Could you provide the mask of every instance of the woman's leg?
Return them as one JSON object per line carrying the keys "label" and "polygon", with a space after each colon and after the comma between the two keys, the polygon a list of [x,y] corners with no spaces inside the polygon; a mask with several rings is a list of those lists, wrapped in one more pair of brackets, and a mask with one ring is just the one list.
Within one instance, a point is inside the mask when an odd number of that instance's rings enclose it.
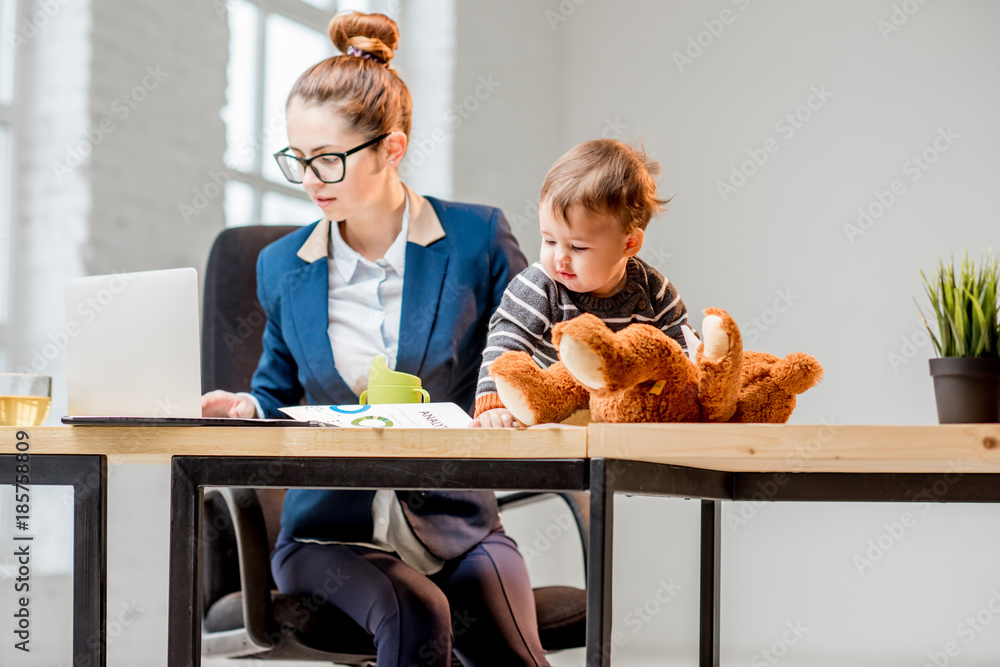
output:
{"label": "woman's leg", "polygon": [[451,653],[451,629],[449,603],[441,589],[425,576],[408,566],[393,554],[362,547],[334,544],[317,544],[280,541],[271,558],[275,582],[283,593],[311,598],[318,603],[327,601],[342,610],[373,635],[377,652],[377,667],[449,667]]}
{"label": "woman's leg", "polygon": [[525,563],[513,540],[499,529],[489,535],[466,555],[446,565],[445,569],[431,577],[444,591],[450,603],[456,653],[467,667],[518,666],[545,667],[549,666],[539,639],[534,599]]}

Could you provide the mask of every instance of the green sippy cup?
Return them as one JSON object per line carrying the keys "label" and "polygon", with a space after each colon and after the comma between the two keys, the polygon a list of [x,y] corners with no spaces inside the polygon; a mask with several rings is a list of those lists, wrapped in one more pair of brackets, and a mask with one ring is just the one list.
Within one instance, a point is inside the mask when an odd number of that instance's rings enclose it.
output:
{"label": "green sippy cup", "polygon": [[430,402],[430,397],[427,391],[421,388],[421,379],[414,375],[390,370],[383,355],[377,355],[373,360],[370,370],[368,388],[360,394],[359,400],[361,404],[412,403]]}

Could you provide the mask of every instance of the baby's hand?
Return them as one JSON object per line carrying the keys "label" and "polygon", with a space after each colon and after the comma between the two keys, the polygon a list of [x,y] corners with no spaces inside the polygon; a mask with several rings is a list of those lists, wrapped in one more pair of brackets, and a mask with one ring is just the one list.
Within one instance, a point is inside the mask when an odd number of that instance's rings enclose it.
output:
{"label": "baby's hand", "polygon": [[510,411],[505,408],[498,408],[485,411],[477,418],[470,423],[470,427],[477,428],[522,428],[522,424],[516,420]]}

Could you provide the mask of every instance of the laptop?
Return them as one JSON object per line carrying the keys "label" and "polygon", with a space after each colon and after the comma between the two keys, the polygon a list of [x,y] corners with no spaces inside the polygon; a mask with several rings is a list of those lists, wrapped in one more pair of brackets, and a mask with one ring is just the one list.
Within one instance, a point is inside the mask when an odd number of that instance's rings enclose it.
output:
{"label": "laptop", "polygon": [[290,420],[207,418],[201,417],[201,394],[199,294],[197,272],[192,268],[173,269],[83,277],[66,281],[66,303],[68,415],[62,423],[100,425],[120,424],[139,425],[267,425],[270,421],[283,426],[296,425]]}

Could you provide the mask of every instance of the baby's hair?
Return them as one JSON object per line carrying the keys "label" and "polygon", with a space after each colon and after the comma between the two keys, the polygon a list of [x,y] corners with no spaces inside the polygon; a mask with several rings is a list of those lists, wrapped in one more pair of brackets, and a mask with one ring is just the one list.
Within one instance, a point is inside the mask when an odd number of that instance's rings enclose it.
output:
{"label": "baby's hair", "polygon": [[336,47],[343,55],[331,57],[309,68],[298,78],[288,97],[288,104],[295,100],[308,104],[329,104],[348,121],[352,129],[365,136],[373,137],[393,131],[401,131],[408,135],[411,127],[412,99],[407,86],[389,64],[398,45],[399,34],[396,22],[382,14],[367,14],[346,10],[334,16],[328,27],[328,34]]}
{"label": "baby's hair", "polygon": [[642,147],[634,148],[620,141],[611,139],[599,139],[581,143],[560,157],[547,174],[540,195],[540,203],[548,206],[565,221],[568,208],[577,204],[590,212],[609,215],[619,221],[623,231],[627,233],[635,229],[644,230],[654,215],[664,210],[664,206],[670,199],[662,200],[658,198],[655,177],[662,172],[661,163],[648,157]]}

